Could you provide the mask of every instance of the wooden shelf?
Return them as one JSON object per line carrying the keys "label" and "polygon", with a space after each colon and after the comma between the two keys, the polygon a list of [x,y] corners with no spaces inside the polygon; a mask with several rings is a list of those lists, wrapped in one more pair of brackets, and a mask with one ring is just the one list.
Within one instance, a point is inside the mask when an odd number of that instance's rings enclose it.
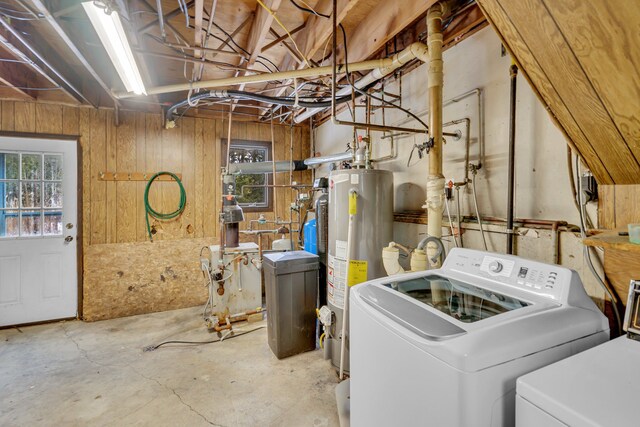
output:
{"label": "wooden shelf", "polygon": [[618,231],[606,231],[586,238],[582,242],[587,246],[600,247],[625,251],[640,253],[640,244],[629,243],[629,236],[622,236],[618,235]]}

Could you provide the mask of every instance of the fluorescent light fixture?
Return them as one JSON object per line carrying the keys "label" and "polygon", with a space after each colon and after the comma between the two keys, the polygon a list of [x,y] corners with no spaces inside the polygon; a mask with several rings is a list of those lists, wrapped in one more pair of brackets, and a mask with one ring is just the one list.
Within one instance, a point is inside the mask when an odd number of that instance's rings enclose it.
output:
{"label": "fluorescent light fixture", "polygon": [[128,92],[133,92],[136,94],[146,94],[143,82],[128,41],[118,13],[113,10],[108,16],[103,9],[99,7],[92,1],[82,3],[82,4],[91,22]]}

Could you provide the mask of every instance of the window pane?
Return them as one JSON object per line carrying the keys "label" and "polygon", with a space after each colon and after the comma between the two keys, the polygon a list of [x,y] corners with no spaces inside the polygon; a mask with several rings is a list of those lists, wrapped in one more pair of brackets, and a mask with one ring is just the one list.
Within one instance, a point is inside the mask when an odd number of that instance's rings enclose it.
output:
{"label": "window pane", "polygon": [[62,195],[62,183],[59,182],[53,183],[44,182],[44,207],[49,208],[61,208],[63,200]]}
{"label": "window pane", "polygon": [[41,183],[37,182],[21,182],[22,190],[22,196],[21,194],[22,207],[28,208],[39,207],[41,206]]}
{"label": "window pane", "polygon": [[241,205],[266,206],[267,202],[266,197],[266,188],[254,187],[256,186],[265,185],[267,181],[265,174],[244,174],[236,176],[236,194],[238,195],[237,200]]}
{"label": "window pane", "polygon": [[0,237],[17,237],[19,234],[19,215],[17,210],[6,210],[0,211]]}
{"label": "window pane", "polygon": [[3,196],[0,198],[2,205],[0,208],[18,208],[19,200],[19,192],[18,181],[14,182],[8,182],[0,183],[0,194]]}
{"label": "window pane", "polygon": [[42,156],[39,154],[22,154],[22,179],[35,180],[40,180],[42,175]]}
{"label": "window pane", "polygon": [[62,155],[44,155],[44,180],[62,180]]}
{"label": "window pane", "polygon": [[22,211],[21,216],[21,236],[34,236],[41,235],[42,228],[42,224],[41,211]]}
{"label": "window pane", "polygon": [[44,211],[44,235],[63,235],[62,217],[62,211]]}
{"label": "window pane", "polygon": [[0,153],[0,178],[5,179],[19,179],[19,154],[15,153]]}

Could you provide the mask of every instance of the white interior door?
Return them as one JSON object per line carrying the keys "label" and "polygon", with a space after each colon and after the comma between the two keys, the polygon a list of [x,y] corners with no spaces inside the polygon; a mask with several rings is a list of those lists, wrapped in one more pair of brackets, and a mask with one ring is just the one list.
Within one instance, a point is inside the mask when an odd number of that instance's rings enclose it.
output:
{"label": "white interior door", "polygon": [[78,295],[77,272],[77,141],[12,137],[1,136],[0,141],[0,326],[12,325],[77,316]]}

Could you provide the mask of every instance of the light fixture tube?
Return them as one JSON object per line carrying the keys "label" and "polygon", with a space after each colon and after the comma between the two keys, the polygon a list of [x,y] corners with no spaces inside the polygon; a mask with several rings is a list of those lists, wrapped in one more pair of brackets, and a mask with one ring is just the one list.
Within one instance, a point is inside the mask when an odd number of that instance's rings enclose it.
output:
{"label": "light fixture tube", "polygon": [[105,49],[107,52],[127,91],[137,94],[147,94],[133,54],[128,42],[119,14],[112,10],[110,14],[106,14],[104,10],[96,5],[93,1],[89,1],[82,4]]}

